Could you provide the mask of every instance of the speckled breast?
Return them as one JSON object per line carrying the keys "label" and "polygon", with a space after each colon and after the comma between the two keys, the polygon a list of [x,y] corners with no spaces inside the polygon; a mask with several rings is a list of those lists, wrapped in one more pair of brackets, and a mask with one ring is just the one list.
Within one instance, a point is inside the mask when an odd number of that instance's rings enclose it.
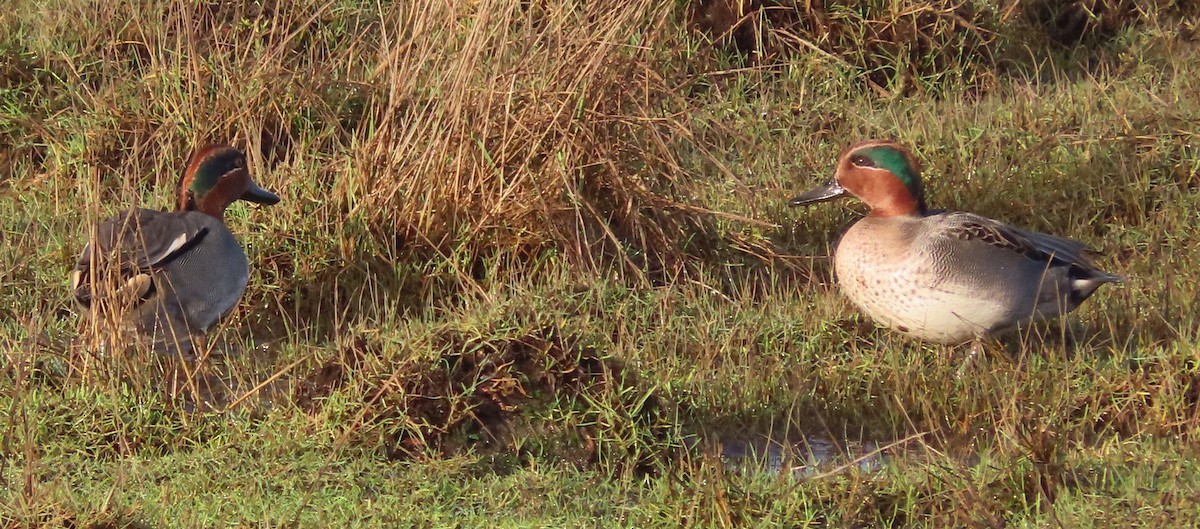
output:
{"label": "speckled breast", "polygon": [[926,340],[943,343],[961,343],[974,339],[1008,317],[1006,308],[957,282],[946,271],[943,263],[913,243],[914,232],[919,226],[865,217],[844,234],[834,257],[834,266],[841,289],[856,306],[875,321],[892,329]]}

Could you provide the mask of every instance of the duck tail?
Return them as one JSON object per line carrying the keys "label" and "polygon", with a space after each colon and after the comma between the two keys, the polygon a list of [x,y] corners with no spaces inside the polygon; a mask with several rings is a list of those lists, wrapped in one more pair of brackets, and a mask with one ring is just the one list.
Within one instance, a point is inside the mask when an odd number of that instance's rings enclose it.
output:
{"label": "duck tail", "polygon": [[1102,285],[1106,283],[1124,283],[1124,277],[1092,268],[1073,267],[1071,281],[1071,289],[1068,302],[1073,306],[1077,306],[1089,297]]}

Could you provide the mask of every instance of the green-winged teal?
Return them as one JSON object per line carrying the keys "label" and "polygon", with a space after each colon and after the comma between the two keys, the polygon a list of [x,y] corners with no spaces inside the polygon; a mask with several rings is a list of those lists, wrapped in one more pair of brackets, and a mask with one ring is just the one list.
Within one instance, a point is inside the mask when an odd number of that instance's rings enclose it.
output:
{"label": "green-winged teal", "polygon": [[1102,284],[1121,280],[1094,267],[1083,243],[1051,235],[1026,231],[973,213],[927,210],[919,164],[903,146],[892,141],[872,140],[852,145],[840,155],[834,176],[827,184],[792,199],[789,204],[797,206],[830,200],[848,193],[862,200],[870,209],[869,215],[853,224],[842,237],[832,257],[839,284],[849,299],[874,320],[893,329],[929,341],[952,344],[974,341],[972,356],[977,353],[981,339],[1037,318],[1054,318],[1074,310]]}
{"label": "green-winged teal", "polygon": [[195,151],[178,184],[176,211],[164,212],[137,208],[99,223],[94,240],[84,248],[71,275],[74,297],[89,316],[113,321],[173,350],[191,351],[193,337],[202,336],[237,304],[247,284],[249,271],[247,258],[240,244],[222,221],[225,209],[237,199],[268,205],[277,203],[281,198],[255,184],[248,170],[244,153],[227,145],[207,145]]}

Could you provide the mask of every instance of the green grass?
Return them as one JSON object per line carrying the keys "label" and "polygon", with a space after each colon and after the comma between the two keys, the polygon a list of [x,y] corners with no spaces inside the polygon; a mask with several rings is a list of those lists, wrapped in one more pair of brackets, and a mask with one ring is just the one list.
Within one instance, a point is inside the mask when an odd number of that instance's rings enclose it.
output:
{"label": "green grass", "polygon": [[[688,28],[688,5],[492,1],[401,6],[295,0],[274,3],[19,1],[0,14],[0,174],[0,257],[0,527],[406,526],[677,527],[1183,527],[1200,516],[1200,352],[1200,149],[1200,53],[1196,14],[1168,3],[1106,2],[1078,39],[1043,27],[1046,5],[1033,1],[1028,13],[935,2],[839,2],[824,11],[757,12],[753,56]],[[911,146],[924,165],[929,202],[1083,240],[1104,253],[1101,264],[1127,281],[1103,288],[1074,314],[993,344],[986,361],[960,379],[958,348],[920,343],[872,326],[836,291],[826,255],[837,232],[864,212],[851,202],[796,211],[786,199],[828,178],[841,148],[867,137],[891,137]],[[188,365],[133,349],[102,349],[70,300],[67,274],[93,223],[134,204],[163,209],[190,148],[202,141],[230,142],[247,150],[257,181],[285,198],[271,209],[235,204],[225,219],[246,246],[254,269],[246,297],[217,333],[223,355]],[[722,464],[717,443],[765,435],[793,443],[807,437],[880,443],[889,455],[879,471],[826,467],[810,480],[764,471],[736,472]]]}

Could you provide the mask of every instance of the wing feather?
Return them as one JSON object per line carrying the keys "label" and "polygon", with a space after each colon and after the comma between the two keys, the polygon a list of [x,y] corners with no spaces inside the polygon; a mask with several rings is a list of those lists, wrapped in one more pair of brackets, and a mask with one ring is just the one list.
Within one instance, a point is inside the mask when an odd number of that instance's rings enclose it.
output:
{"label": "wing feather", "polygon": [[[71,274],[74,296],[84,307],[89,307],[98,295],[107,298],[111,295],[123,299],[145,300],[155,292],[151,272],[167,265],[199,244],[209,232],[209,227],[187,214],[139,209],[133,209],[126,213],[106,220],[98,226],[96,238],[83,249]],[[100,281],[108,286],[98,289],[93,283]]]}
{"label": "wing feather", "polygon": [[946,213],[944,235],[953,238],[981,242],[1022,255],[1030,259],[1056,265],[1076,266],[1088,270],[1096,270],[1090,256],[1093,252],[1082,242],[1046,234],[1026,231],[979,215],[963,212]]}

